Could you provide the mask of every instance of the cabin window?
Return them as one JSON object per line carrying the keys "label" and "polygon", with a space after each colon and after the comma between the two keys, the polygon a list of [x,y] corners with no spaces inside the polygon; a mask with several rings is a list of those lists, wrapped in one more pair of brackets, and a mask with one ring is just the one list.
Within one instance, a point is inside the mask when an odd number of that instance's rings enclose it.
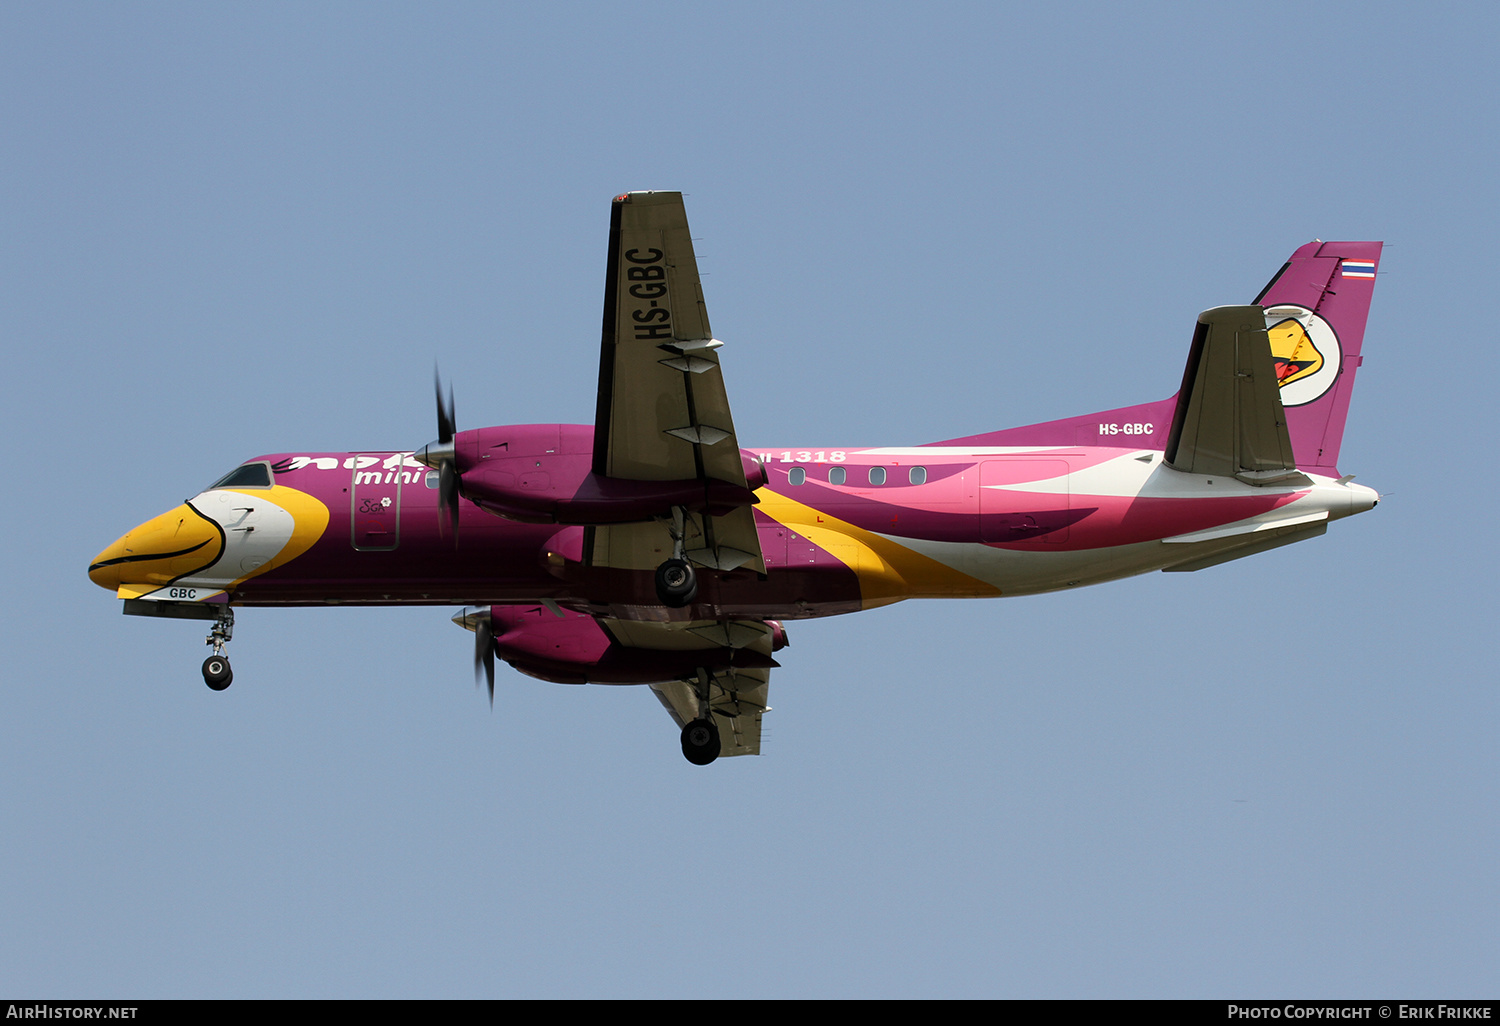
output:
{"label": "cabin window", "polygon": [[210,488],[251,487],[271,487],[272,483],[270,465],[261,461],[240,466],[214,483]]}
{"label": "cabin window", "polygon": [[870,484],[878,486],[886,483],[886,471],[884,467],[873,467],[869,469],[868,479]]}
{"label": "cabin window", "polygon": [[843,467],[832,467],[829,471],[829,483],[835,485],[841,485],[845,484],[847,476],[847,470]]}
{"label": "cabin window", "polygon": [[927,478],[927,473],[925,467],[912,467],[909,472],[909,480],[912,485],[920,485],[925,483]]}
{"label": "cabin window", "polygon": [[789,483],[795,486],[799,486],[805,483],[806,477],[806,472],[804,468],[800,467],[794,467],[789,471],[788,476]]}
{"label": "cabin window", "polygon": [[426,488],[433,489],[438,489],[440,486],[440,481],[441,475],[439,471],[428,471],[424,477],[424,484]]}

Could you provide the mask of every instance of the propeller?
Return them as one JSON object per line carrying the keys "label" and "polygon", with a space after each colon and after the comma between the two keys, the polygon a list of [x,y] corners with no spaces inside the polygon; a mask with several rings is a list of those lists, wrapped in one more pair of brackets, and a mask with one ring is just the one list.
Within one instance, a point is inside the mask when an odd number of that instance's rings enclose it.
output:
{"label": "propeller", "polygon": [[459,515],[459,477],[455,462],[454,439],[456,428],[455,403],[451,384],[445,404],[442,392],[440,375],[435,367],[435,392],[438,427],[438,438],[414,454],[414,459],[439,472],[439,492],[440,524],[446,536],[450,536],[457,545]]}
{"label": "propeller", "polygon": [[435,366],[435,396],[437,408],[439,435],[438,440],[440,444],[451,444],[456,428],[456,421],[454,397],[451,383],[446,407],[443,401],[440,374]]}
{"label": "propeller", "polygon": [[475,649],[474,664],[476,686],[478,686],[482,666],[487,685],[490,705],[493,710],[495,685],[495,652],[493,632],[489,616],[487,614],[478,620],[475,629]]}
{"label": "propeller", "polygon": [[451,619],[456,624],[475,633],[474,670],[476,687],[481,683],[481,670],[488,689],[491,709],[494,703],[495,673],[495,638],[490,606],[467,607]]}

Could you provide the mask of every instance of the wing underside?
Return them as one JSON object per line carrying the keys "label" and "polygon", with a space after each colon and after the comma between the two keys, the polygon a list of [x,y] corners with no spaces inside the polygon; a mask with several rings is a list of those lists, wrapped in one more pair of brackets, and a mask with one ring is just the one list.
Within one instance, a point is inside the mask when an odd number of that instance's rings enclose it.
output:
{"label": "wing underside", "polygon": [[[499,657],[523,673],[546,680],[570,684],[649,685],[679,726],[710,715],[719,729],[722,755],[760,754],[761,717],[767,710],[769,672],[779,665],[771,654],[786,642],[780,625],[759,620],[638,621],[563,609],[553,604],[520,604],[469,608],[453,621],[471,632],[484,628]],[[482,660],[484,638],[479,639]]]}
{"label": "wing underside", "polygon": [[[595,426],[594,472],[622,480],[723,482],[743,488],[748,486],[718,357],[719,342],[712,337],[681,193],[635,192],[617,197],[613,204],[602,333],[599,390]],[[766,572],[751,509],[741,506],[724,516],[691,515],[685,529],[689,560],[722,571],[742,567]],[[663,523],[594,529],[585,558],[591,565],[650,570],[661,562],[648,560],[671,535]]]}
{"label": "wing underside", "polygon": [[[708,710],[720,732],[721,756],[760,755],[762,716],[768,710],[768,685],[771,666],[722,666],[701,668],[694,676],[652,683],[651,689],[679,727],[702,716],[706,690]],[[703,621],[678,624],[633,621],[601,620],[601,626],[623,646],[669,652],[735,653],[734,660],[772,664],[773,631],[760,621]]]}
{"label": "wing underside", "polygon": [[[768,671],[740,671],[732,675],[719,674],[710,679],[710,709],[721,740],[720,756],[760,755],[763,712],[768,711],[766,679],[756,680],[756,675],[768,675]],[[696,718],[699,702],[695,685],[680,681],[651,684],[653,691],[677,724],[681,726]]]}

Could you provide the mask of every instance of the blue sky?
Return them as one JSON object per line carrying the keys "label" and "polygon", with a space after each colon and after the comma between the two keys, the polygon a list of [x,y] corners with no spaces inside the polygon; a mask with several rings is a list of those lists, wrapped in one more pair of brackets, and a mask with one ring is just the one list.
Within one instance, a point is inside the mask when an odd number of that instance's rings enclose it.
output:
{"label": "blue sky", "polygon": [[[1494,996],[1500,952],[1491,448],[1497,362],[1485,307],[1495,281],[1496,13],[1488,5],[966,5],[95,5],[47,3],[0,10],[0,335],[7,361],[0,414],[11,457],[0,726],[0,993],[72,996],[998,996]],[[764,756],[689,767],[663,710],[643,689],[544,685],[502,667],[493,714],[471,684],[470,641],[441,610],[246,610],[237,621],[232,689],[203,688],[201,624],[130,619],[83,572],[103,545],[257,453],[418,446],[433,436],[432,362],[455,379],[460,425],[592,420],[609,198],[641,187],[684,191],[740,436],[748,444],[913,444],[1160,398],[1176,388],[1198,310],[1250,300],[1295,247],[1314,237],[1387,241],[1341,466],[1387,498],[1321,539],[1194,574],[1154,574],[1065,596],[907,605],[795,625],[772,685]]]}

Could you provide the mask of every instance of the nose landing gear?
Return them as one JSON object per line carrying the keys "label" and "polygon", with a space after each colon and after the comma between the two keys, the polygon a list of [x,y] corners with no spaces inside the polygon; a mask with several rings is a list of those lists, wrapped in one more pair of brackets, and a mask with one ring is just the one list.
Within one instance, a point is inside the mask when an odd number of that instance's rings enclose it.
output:
{"label": "nose landing gear", "polygon": [[233,680],[233,673],[228,659],[224,654],[224,647],[232,639],[233,625],[233,609],[226,604],[221,609],[205,643],[213,647],[213,654],[205,660],[202,666],[202,673],[206,684],[212,690],[221,691],[229,687]]}
{"label": "nose landing gear", "polygon": [[233,673],[227,658],[217,655],[212,655],[205,660],[202,667],[202,671],[205,682],[210,689],[217,691],[221,691],[229,687],[233,680]]}

